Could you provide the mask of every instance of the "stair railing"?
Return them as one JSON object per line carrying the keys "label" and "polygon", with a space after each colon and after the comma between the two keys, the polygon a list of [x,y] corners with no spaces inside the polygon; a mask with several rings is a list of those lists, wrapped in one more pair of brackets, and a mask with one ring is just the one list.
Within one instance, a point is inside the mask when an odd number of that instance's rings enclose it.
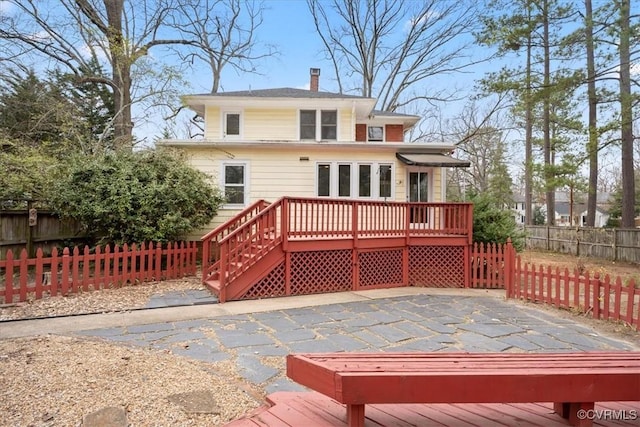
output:
{"label": "stair railing", "polygon": [[219,241],[220,249],[219,279],[221,292],[225,291],[225,286],[257,262],[274,248],[283,242],[283,237],[286,233],[286,223],[282,219],[286,217],[286,198],[281,198],[267,207]]}
{"label": "stair railing", "polygon": [[245,223],[265,209],[270,204],[262,199],[255,202],[237,214],[232,218],[208,233],[201,238],[202,244],[202,271],[203,283],[213,276],[219,271],[220,263],[220,241],[225,238],[240,226]]}

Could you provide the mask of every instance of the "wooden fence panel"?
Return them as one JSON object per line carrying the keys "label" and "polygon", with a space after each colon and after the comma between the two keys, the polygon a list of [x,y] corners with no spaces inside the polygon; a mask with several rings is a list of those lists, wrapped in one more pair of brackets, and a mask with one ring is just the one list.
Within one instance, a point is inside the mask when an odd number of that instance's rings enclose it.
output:
{"label": "wooden fence panel", "polygon": [[144,282],[177,278],[196,273],[197,248],[196,241],[178,244],[169,244],[164,250],[160,244],[136,245],[111,248],[107,246],[103,249],[99,247],[92,254],[87,246],[82,251],[77,247],[64,249],[61,257],[55,247],[49,257],[44,256],[44,251],[39,247],[34,258],[29,258],[25,249],[16,260],[12,251],[8,251],[6,260],[0,260],[0,297],[0,304],[8,304],[53,296],[84,292]]}
{"label": "wooden fence panel", "polygon": [[524,226],[526,237],[526,246],[530,249],[544,250],[581,256],[594,257],[640,264],[640,229],[618,229],[577,227]]}
{"label": "wooden fence panel", "polygon": [[79,223],[72,220],[61,219],[51,212],[42,210],[37,210],[37,220],[35,225],[29,226],[29,212],[25,210],[0,210],[0,259],[5,259],[8,251],[13,251],[14,255],[24,249],[28,250],[30,257],[34,257],[38,248],[42,248],[45,253],[50,253],[53,247],[56,247],[62,243],[72,241],[80,241],[84,239],[85,235]]}

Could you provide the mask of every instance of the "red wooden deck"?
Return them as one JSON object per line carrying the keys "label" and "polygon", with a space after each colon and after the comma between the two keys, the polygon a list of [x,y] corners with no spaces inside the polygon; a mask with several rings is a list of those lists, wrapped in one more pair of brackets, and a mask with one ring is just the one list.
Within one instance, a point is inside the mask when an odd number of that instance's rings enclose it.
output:
{"label": "red wooden deck", "polygon": [[[367,406],[365,426],[386,426],[390,427],[429,426],[465,427],[472,426],[532,426],[549,427],[569,425],[568,421],[553,412],[553,403],[538,403],[536,404],[380,404]],[[267,400],[271,406],[249,416],[229,423],[225,427],[237,427],[332,426],[336,427],[347,426],[345,406],[316,392],[278,392],[268,396]],[[640,402],[605,402],[596,404],[594,412],[589,415],[595,416],[594,426],[640,426]]]}
{"label": "red wooden deck", "polygon": [[404,286],[431,286],[464,287],[470,284],[470,251],[472,239],[472,205],[467,203],[412,203],[300,198],[284,197],[270,204],[260,200],[203,237],[203,283],[218,295],[221,302],[233,300]]}

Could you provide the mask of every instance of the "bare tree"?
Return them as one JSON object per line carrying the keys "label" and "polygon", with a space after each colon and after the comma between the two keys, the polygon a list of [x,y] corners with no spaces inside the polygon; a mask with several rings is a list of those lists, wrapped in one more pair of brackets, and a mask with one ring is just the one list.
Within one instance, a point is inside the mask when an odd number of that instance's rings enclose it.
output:
{"label": "bare tree", "polygon": [[340,92],[358,91],[362,96],[379,98],[377,108],[392,111],[419,100],[433,102],[451,99],[452,93],[430,93],[426,83],[431,79],[462,72],[473,65],[470,53],[471,33],[477,20],[475,2],[429,0],[418,2],[399,0],[369,0],[365,1],[335,0],[329,3],[321,0],[306,0],[313,17],[317,33],[323,41],[327,55],[333,64],[335,76]]}
{"label": "bare tree", "polygon": [[457,185],[461,194],[466,191],[474,193],[488,193],[498,205],[509,205],[512,198],[512,181],[506,166],[508,155],[506,145],[506,132],[507,126],[495,111],[480,112],[475,105],[471,104],[455,119],[451,126],[456,133],[456,137],[460,142],[456,149],[456,157],[470,161],[470,168],[454,168],[450,173],[450,181],[453,185]]}
{"label": "bare tree", "polygon": [[[21,56],[32,54],[40,58],[47,58],[84,81],[92,81],[108,85],[113,91],[115,111],[113,124],[116,147],[130,147],[132,142],[132,68],[155,47],[161,45],[190,44],[189,40],[159,36],[165,33],[167,18],[176,11],[173,0],[56,0],[45,4],[36,0],[8,0],[16,10],[12,17],[7,17],[0,28],[0,39],[4,40],[6,46],[16,44],[18,51],[12,46],[6,51]],[[82,68],[88,69],[88,63],[95,58],[106,58],[110,66],[110,76],[100,75],[88,76],[81,73]]]}
{"label": "bare tree", "polygon": [[246,0],[179,0],[179,16],[173,18],[173,25],[188,39],[194,41],[195,49],[191,49],[187,52],[178,52],[182,58],[192,63],[196,61],[204,62],[211,70],[212,82],[211,93],[216,93],[220,88],[222,70],[226,67],[231,67],[239,73],[259,73],[257,62],[265,58],[276,55],[276,48],[267,44],[261,46],[256,36],[256,32],[263,22],[264,3]]}

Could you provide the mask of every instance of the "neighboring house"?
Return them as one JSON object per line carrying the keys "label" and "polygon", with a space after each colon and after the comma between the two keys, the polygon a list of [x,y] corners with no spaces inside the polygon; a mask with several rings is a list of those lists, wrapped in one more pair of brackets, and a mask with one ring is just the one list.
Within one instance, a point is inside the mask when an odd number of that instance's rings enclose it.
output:
{"label": "neighboring house", "polygon": [[517,225],[524,225],[526,222],[526,216],[525,199],[524,195],[519,194],[515,194],[513,198],[514,203],[511,209],[514,214],[514,218]]}
{"label": "neighboring house", "polygon": [[[596,209],[594,227],[605,227],[610,217],[609,213],[604,209],[598,206]],[[586,218],[589,211],[585,209],[580,216],[581,220],[580,225],[582,226],[586,226]]]}
{"label": "neighboring house", "polygon": [[185,104],[204,119],[204,138],[188,140],[164,140],[159,145],[177,147],[187,152],[194,166],[214,177],[226,195],[227,202],[210,227],[219,225],[253,202],[262,199],[272,202],[283,196],[419,202],[445,202],[445,167],[468,167],[470,163],[450,157],[455,146],[404,142],[405,135],[421,118],[417,116],[373,110],[377,99],[318,91],[320,69],[311,69],[310,90],[287,88],[255,90],[184,96]]}

